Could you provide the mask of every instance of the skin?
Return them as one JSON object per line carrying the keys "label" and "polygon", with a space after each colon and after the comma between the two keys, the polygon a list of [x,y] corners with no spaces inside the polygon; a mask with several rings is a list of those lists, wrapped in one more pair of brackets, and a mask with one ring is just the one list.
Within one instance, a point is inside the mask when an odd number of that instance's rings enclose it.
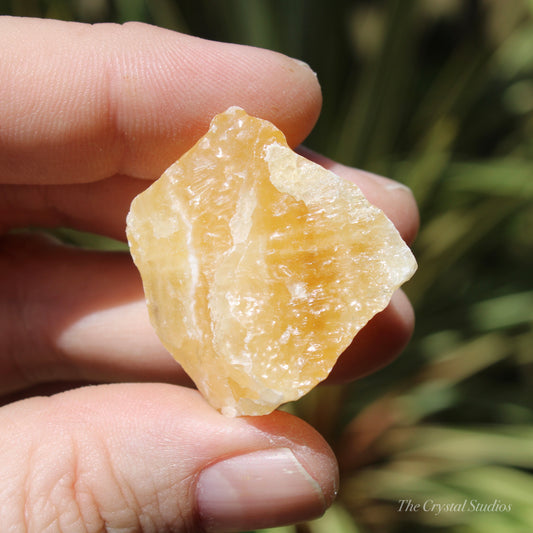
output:
{"label": "skin", "polygon": [[[215,43],[136,23],[88,25],[47,20],[0,17],[0,49],[7,60],[0,61],[0,206],[0,366],[0,458],[0,531],[45,532],[242,530],[304,520],[321,514],[336,496],[337,462],[321,436],[304,422],[281,411],[259,418],[226,419],[208,406],[159,343],[148,322],[140,280],[128,254],[95,252],[66,247],[41,234],[7,234],[8,230],[30,226],[51,227],[64,226],[125,240],[125,217],[132,199],[203,134],[212,116],[235,104],[283,129],[292,147],[300,145],[312,128],[320,112],[321,96],[317,78],[307,66],[274,52],[230,44]],[[413,328],[413,311],[404,294],[398,291],[388,308],[373,319],[339,360],[329,381],[349,381],[373,371],[392,360],[405,347]],[[258,470],[278,452],[290,463],[296,457],[312,490],[292,490],[282,513],[273,513],[277,475],[275,463],[254,486],[241,487],[238,475],[231,493],[237,507],[218,505],[221,464],[229,458],[252,457]],[[409,244],[414,239],[419,216],[411,192],[392,181],[341,165],[301,148],[303,154],[359,185],[370,201],[383,209]],[[256,488],[265,497],[250,501]]]}

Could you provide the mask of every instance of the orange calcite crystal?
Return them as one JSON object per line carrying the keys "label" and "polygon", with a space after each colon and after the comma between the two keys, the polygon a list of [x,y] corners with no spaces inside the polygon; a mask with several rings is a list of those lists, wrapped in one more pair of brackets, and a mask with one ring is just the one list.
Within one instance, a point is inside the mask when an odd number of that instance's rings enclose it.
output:
{"label": "orange calcite crystal", "polygon": [[214,118],[207,133],[144,192],[134,199],[127,220],[127,233],[133,258],[141,274],[151,321],[165,347],[183,367],[209,402],[227,416],[268,414],[282,403],[297,399],[327,377],[337,359],[358,332],[374,315],[386,307],[394,291],[414,273],[417,262],[393,225],[380,210],[369,204],[357,187],[290,150],[282,133],[272,123],[247,115],[241,108],[233,107]]}

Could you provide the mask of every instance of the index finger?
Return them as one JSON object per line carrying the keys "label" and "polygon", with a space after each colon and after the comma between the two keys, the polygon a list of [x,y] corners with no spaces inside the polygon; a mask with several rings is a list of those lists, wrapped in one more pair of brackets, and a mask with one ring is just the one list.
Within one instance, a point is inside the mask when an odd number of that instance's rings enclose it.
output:
{"label": "index finger", "polygon": [[302,141],[316,122],[321,102],[320,88],[312,71],[302,63],[277,53],[256,48],[208,41],[140,23],[90,25],[58,21],[10,17],[0,17],[0,49],[5,60],[0,61],[0,182],[15,184],[58,184],[90,182],[117,174],[150,179],[156,178],[204,133],[212,116],[232,105],[239,105],[251,113],[274,122],[285,134],[293,146]]}

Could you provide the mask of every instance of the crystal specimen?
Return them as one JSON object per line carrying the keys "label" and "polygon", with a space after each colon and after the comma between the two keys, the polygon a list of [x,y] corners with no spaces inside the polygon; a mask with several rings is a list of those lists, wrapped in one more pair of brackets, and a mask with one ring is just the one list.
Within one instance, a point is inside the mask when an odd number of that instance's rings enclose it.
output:
{"label": "crystal specimen", "polygon": [[370,205],[357,187],[290,150],[282,133],[269,122],[251,116],[236,106],[214,117],[208,132],[144,192],[135,198],[127,218],[127,234],[133,258],[141,274],[151,321],[163,344],[186,371],[209,402],[227,416],[267,414],[281,404],[299,398],[327,376],[341,352],[351,343],[355,335],[374,315],[385,308],[394,292],[416,269],[415,259],[391,222],[378,208]]}

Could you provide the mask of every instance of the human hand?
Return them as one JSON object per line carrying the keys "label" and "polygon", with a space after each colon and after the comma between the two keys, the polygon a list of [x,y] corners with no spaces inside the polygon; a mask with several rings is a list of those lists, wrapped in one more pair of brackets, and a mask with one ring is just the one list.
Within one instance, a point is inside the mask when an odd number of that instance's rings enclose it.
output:
{"label": "human hand", "polygon": [[[320,515],[335,497],[338,472],[333,454],[321,437],[301,420],[279,411],[263,417],[225,418],[209,407],[194,389],[184,387],[188,379],[161,346],[149,324],[139,277],[128,254],[73,249],[36,235],[6,234],[0,240],[0,393],[4,399],[0,412],[0,531],[92,531],[243,530],[299,521]],[[273,52],[234,45],[210,42],[139,24],[90,26],[56,21],[1,17],[0,108],[0,228],[67,226],[124,240],[125,217],[131,200],[204,133],[211,116],[234,104],[273,122],[285,132],[290,144],[296,147],[310,131],[318,115],[321,101],[319,85],[308,67]],[[407,299],[398,291],[389,307],[373,319],[341,358],[329,381],[353,379],[386,363],[405,346],[413,328],[413,314]],[[412,195],[394,182],[351,169],[306,151],[306,155],[358,184],[369,199],[388,214],[408,242],[415,236],[418,219]],[[129,383],[71,388],[82,383],[125,382]],[[50,396],[36,396],[43,391],[66,390]]]}

